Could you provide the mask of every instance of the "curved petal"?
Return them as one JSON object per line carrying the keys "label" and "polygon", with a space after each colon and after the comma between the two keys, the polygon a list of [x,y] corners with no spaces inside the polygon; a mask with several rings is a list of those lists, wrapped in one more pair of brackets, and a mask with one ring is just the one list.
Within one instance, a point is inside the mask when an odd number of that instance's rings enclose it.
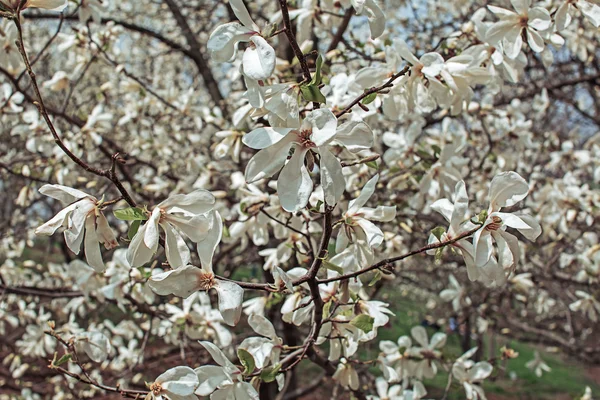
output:
{"label": "curved petal", "polygon": [[197,375],[193,369],[185,366],[179,366],[170,369],[158,377],[155,381],[160,383],[163,389],[173,394],[180,396],[185,396],[193,394],[196,388],[200,382]]}
{"label": "curved petal", "polygon": [[235,56],[237,45],[240,41],[249,41],[251,36],[256,33],[237,22],[232,22],[218,26],[211,34],[207,43],[207,49],[210,53],[212,59],[218,62],[227,62],[232,60]]}
{"label": "curved petal", "polygon": [[199,289],[199,280],[203,274],[202,270],[194,266],[188,265],[183,267],[154,275],[148,280],[148,284],[153,291],[162,296],[172,294],[178,297],[186,298]]}
{"label": "curved petal", "polygon": [[85,223],[85,240],[84,244],[86,260],[88,264],[98,272],[102,272],[105,270],[105,266],[103,262],[100,250],[100,246],[96,232],[95,215],[93,214],[88,214]]}
{"label": "curved petal", "polygon": [[143,265],[149,261],[156,252],[158,245],[158,240],[155,246],[151,248],[146,247],[144,240],[145,232],[147,228],[148,224],[144,224],[146,225],[141,226],[136,234],[131,241],[127,250],[127,260],[132,267],[138,267]]}
{"label": "curved petal", "polygon": [[257,31],[259,30],[258,26],[254,22],[251,17],[243,1],[241,0],[229,0],[229,3],[235,15],[242,24],[249,29]]}
{"label": "curved petal", "polygon": [[248,183],[251,183],[264,178],[269,178],[281,169],[284,165],[289,153],[289,148],[293,140],[289,135],[271,146],[261,150],[251,158],[246,167],[245,178]]}
{"label": "curved petal", "polygon": [[199,189],[187,194],[178,194],[170,196],[168,199],[160,203],[157,207],[166,211],[177,212],[187,212],[193,214],[203,214],[213,209],[216,199],[212,193],[203,189]]}
{"label": "curved petal", "polygon": [[513,171],[497,174],[492,180],[489,194],[491,210],[496,211],[503,207],[508,207],[513,205],[524,199],[527,195],[529,190],[529,184],[520,175]]}
{"label": "curved petal", "polygon": [[194,370],[200,383],[195,392],[196,395],[203,396],[208,396],[216,390],[220,386],[227,384],[233,384],[229,375],[228,376],[222,367],[212,365],[200,366]]}
{"label": "curved petal", "polygon": [[247,146],[254,149],[263,149],[273,145],[285,138],[288,134],[297,129],[295,128],[262,127],[253,130],[242,137],[242,142]]}
{"label": "curved petal", "polygon": [[49,236],[55,233],[58,228],[66,224],[67,220],[69,216],[76,208],[78,204],[73,204],[63,209],[58,213],[51,219],[36,229],[35,232],[36,235],[42,235]]}
{"label": "curved petal", "polygon": [[365,0],[364,7],[368,10],[367,13],[371,34],[371,38],[375,39],[382,35],[385,29],[386,17],[382,10],[377,3],[373,0]]}
{"label": "curved petal", "polygon": [[161,215],[161,209],[156,206],[152,212],[151,216],[145,225],[146,227],[144,236],[143,240],[147,248],[156,248],[158,244],[159,240],[159,233],[158,228]]}
{"label": "curved petal", "polygon": [[319,110],[314,110],[307,114],[306,118],[304,120],[302,128],[309,124],[311,125],[312,131],[311,139],[315,144],[318,147],[322,146],[332,140],[336,133],[337,123],[337,119],[333,113],[328,109],[317,109]]}
{"label": "curved petal", "polygon": [[275,68],[276,62],[275,50],[271,47],[265,39],[258,35],[254,35],[249,39],[254,43],[255,47],[248,47],[244,52],[242,65],[243,73],[248,77],[255,80],[266,80],[271,76]]}
{"label": "curved petal", "polygon": [[162,223],[161,226],[165,232],[165,251],[167,260],[172,268],[179,268],[187,265],[190,260],[190,251],[181,235],[168,223]]}
{"label": "curved petal", "polygon": [[60,201],[65,204],[70,204],[76,201],[84,198],[89,197],[95,200],[95,198],[86,193],[76,189],[65,186],[59,185],[46,184],[42,186],[39,190],[40,193]]}
{"label": "curved petal", "polygon": [[313,184],[308,171],[304,164],[305,156],[308,150],[304,148],[297,147],[292,157],[282,170],[277,181],[277,189],[281,205],[287,212],[295,212],[306,206],[313,188]]}
{"label": "curved petal", "polygon": [[320,165],[321,185],[324,191],[326,204],[335,205],[342,196],[345,190],[346,183],[342,171],[342,167],[339,160],[325,147],[320,147],[318,150],[321,157],[320,160]]}
{"label": "curved petal", "polygon": [[348,209],[347,213],[352,215],[357,213],[360,208],[362,208],[373,194],[375,190],[379,177],[378,173],[368,181],[363,188],[357,198],[349,202]]}
{"label": "curved petal", "polygon": [[208,272],[213,272],[212,260],[217,247],[220,242],[222,237],[223,225],[221,216],[217,211],[213,211],[210,216],[211,220],[211,228],[206,238],[197,244],[197,249],[203,271],[204,270]]}
{"label": "curved petal", "polygon": [[373,146],[374,138],[372,130],[367,124],[362,121],[349,121],[342,124],[337,128],[334,140],[335,143],[339,143],[352,152],[356,152],[370,148]]}

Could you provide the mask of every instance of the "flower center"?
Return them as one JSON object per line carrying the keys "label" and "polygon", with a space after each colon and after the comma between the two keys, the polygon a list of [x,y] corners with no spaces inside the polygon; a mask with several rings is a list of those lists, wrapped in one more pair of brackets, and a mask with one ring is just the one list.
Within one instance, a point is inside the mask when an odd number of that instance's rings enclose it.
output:
{"label": "flower center", "polygon": [[528,16],[526,15],[524,15],[519,17],[519,25],[523,27],[527,27],[528,25]]}
{"label": "flower center", "polygon": [[157,382],[155,382],[151,384],[150,387],[151,392],[155,395],[159,395],[161,394],[163,389],[162,388],[161,384]]}
{"label": "flower center", "polygon": [[311,139],[312,131],[310,130],[301,130],[297,135],[298,141],[301,146],[308,149],[308,148],[312,148],[316,147],[316,145]]}
{"label": "flower center", "polygon": [[488,224],[486,227],[487,230],[491,231],[495,231],[499,229],[502,225],[502,220],[500,217],[496,216],[495,216],[493,217],[492,218],[492,223]]}
{"label": "flower center", "polygon": [[201,273],[198,277],[198,287],[200,290],[207,291],[215,286],[216,282],[215,283],[215,278],[213,273]]}

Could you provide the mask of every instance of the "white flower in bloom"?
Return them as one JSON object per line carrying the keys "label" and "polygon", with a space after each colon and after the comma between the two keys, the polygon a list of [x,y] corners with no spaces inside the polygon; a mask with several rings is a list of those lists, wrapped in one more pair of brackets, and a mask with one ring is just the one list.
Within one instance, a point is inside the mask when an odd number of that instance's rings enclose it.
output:
{"label": "white flower in bloom", "polygon": [[250,383],[244,382],[242,373],[225,355],[218,347],[209,342],[201,341],[200,343],[211,355],[213,359],[219,366],[207,365],[194,369],[200,383],[195,393],[200,396],[211,396],[211,399],[244,400],[259,400],[259,395]]}
{"label": "white flower in bloom", "polygon": [[76,344],[78,351],[82,351],[86,353],[90,359],[99,363],[104,361],[107,357],[110,351],[111,347],[109,339],[101,332],[84,332],[76,335]]}
{"label": "white flower in bloom", "polygon": [[375,39],[382,35],[385,29],[386,18],[382,10],[374,0],[341,0],[340,2],[344,8],[348,8],[351,6],[354,8],[357,15],[361,15],[364,13],[368,18],[371,34],[371,38]]}
{"label": "white flower in bloom", "polygon": [[423,326],[416,326],[411,329],[411,335],[421,347],[413,347],[408,350],[410,355],[422,360],[416,362],[413,373],[418,379],[427,378],[433,378],[437,373],[437,367],[435,360],[441,358],[441,352],[437,349],[441,349],[445,345],[447,337],[446,333],[438,332],[433,335],[429,341],[427,332]]}
{"label": "white flower in bloom", "polygon": [[198,378],[193,369],[183,366],[178,366],[168,370],[156,378],[156,380],[149,386],[151,398],[155,400],[197,400],[197,397],[194,393],[199,384]]}
{"label": "white flower in bloom", "polygon": [[[331,144],[341,144],[353,152],[369,147],[372,142],[372,133],[364,123],[344,124],[337,128],[337,119],[330,110],[320,109],[309,112],[300,126],[288,127],[264,127],[255,129],[243,137],[243,142],[249,147],[260,150],[249,162],[246,169],[246,180],[250,183],[273,175],[281,169],[277,184],[277,188],[281,205],[287,211],[297,211],[306,205],[313,190],[313,184],[304,160],[309,155],[312,159],[313,150],[320,156],[319,165],[321,180],[327,203],[331,205],[335,204],[344,192],[345,183],[340,162],[327,147]],[[286,164],[291,147],[295,152]]]}
{"label": "white flower in bloom", "polygon": [[[52,10],[57,11],[61,11],[65,9],[68,3],[68,0],[26,0],[24,6],[20,9],[33,8],[39,8]],[[0,4],[4,5],[10,9],[16,10],[21,0],[0,0]]]}
{"label": "white flower in bloom", "polygon": [[127,260],[134,267],[141,266],[148,262],[157,251],[159,240],[159,226],[163,229],[165,236],[165,250],[167,259],[170,265],[175,268],[187,265],[190,259],[190,252],[183,238],[178,230],[182,232],[196,244],[205,239],[211,229],[211,221],[205,214],[214,208],[215,198],[210,192],[203,190],[198,190],[186,195],[175,195],[160,203],[154,208],[148,221],[140,228],[130,243],[127,253]]}
{"label": "white flower in bloom", "polygon": [[67,89],[69,86],[69,79],[67,73],[64,71],[57,71],[54,75],[52,79],[43,83],[42,87],[47,87],[53,91],[61,91]]}
{"label": "white flower in bloom", "polygon": [[336,253],[341,253],[349,244],[354,243],[365,253],[370,261],[373,257],[373,249],[378,247],[383,243],[384,235],[380,228],[379,228],[370,221],[387,222],[392,221],[396,215],[396,210],[395,206],[379,206],[375,208],[365,207],[365,205],[374,193],[380,175],[376,175],[365,184],[357,198],[349,202],[348,209],[342,216],[343,224],[336,241]]}
{"label": "white flower in bloom", "polygon": [[241,315],[244,290],[240,286],[232,282],[216,278],[213,271],[212,258],[222,235],[222,221],[219,213],[213,212],[210,235],[197,245],[202,267],[200,268],[190,265],[153,275],[149,281],[149,285],[157,294],[162,295],[172,294],[179,297],[186,298],[198,290],[208,291],[212,288],[216,290],[218,297],[218,307],[225,322],[231,326],[236,325]]}
{"label": "white flower in bloom", "polygon": [[555,15],[555,21],[556,29],[559,31],[563,30],[571,23],[572,19],[571,15],[574,9],[578,9],[596,28],[600,27],[600,6],[589,1],[583,0],[564,0]]}
{"label": "white flower in bloom", "polygon": [[265,80],[271,76],[274,70],[276,62],[275,51],[269,44],[260,34],[260,29],[252,19],[242,0],[230,0],[229,3],[234,13],[241,23],[237,22],[231,22],[218,26],[211,34],[207,44],[207,48],[215,61],[222,62],[226,62],[230,61],[235,57],[237,49],[238,42],[251,42],[250,46],[246,49],[243,56],[242,71],[246,77],[256,80]]}
{"label": "white flower in bloom", "polygon": [[470,298],[466,296],[466,291],[460,284],[454,276],[455,275],[449,274],[449,287],[445,289],[439,294],[441,299],[445,302],[451,302],[453,307],[454,311],[458,312],[462,309],[463,300],[466,305],[472,304]]}
{"label": "white flower in bloom", "polygon": [[458,358],[452,367],[452,374],[457,381],[462,384],[465,390],[467,400],[485,400],[486,398],[484,391],[480,384],[485,379],[492,373],[493,368],[491,364],[485,361],[475,363],[475,362],[469,359],[477,350],[477,348],[473,348]]}
{"label": "white flower in bloom", "polygon": [[501,268],[506,269],[516,264],[520,258],[520,252],[518,240],[514,235],[506,232],[507,227],[515,228],[528,239],[534,241],[541,233],[541,228],[539,224],[534,218],[524,215],[517,216],[513,214],[500,211],[502,207],[510,207],[524,199],[528,195],[529,185],[521,176],[514,172],[507,172],[496,175],[492,180],[489,193],[490,203],[487,217],[482,228],[473,235],[473,243],[475,254],[475,263],[477,267],[483,267],[491,261],[493,252],[492,240],[494,240],[498,247],[497,255]]}
{"label": "white flower in bloom", "polygon": [[526,367],[534,371],[537,377],[541,377],[544,371],[546,372],[550,372],[551,368],[543,361],[538,351],[536,350],[534,354],[534,359],[526,363]]}
{"label": "white flower in bloom", "polygon": [[60,185],[45,185],[40,188],[40,193],[60,201],[64,204],[70,204],[47,222],[35,230],[35,234],[51,236],[60,226],[65,226],[64,236],[68,248],[76,254],[79,254],[81,243],[84,242],[86,260],[96,271],[101,272],[105,269],[100,250],[99,243],[103,244],[108,250],[118,246],[115,235],[102,211],[102,201],[98,201],[95,197],[76,189]]}
{"label": "white flower in bloom", "polygon": [[494,6],[488,6],[489,10],[498,16],[500,20],[491,26],[487,32],[487,41],[494,45],[502,41],[505,54],[512,59],[516,59],[521,51],[523,42],[522,33],[525,30],[527,41],[531,49],[535,52],[542,52],[544,49],[544,41],[539,32],[547,30],[552,24],[551,16],[547,10],[541,7],[531,7],[531,0],[510,0],[516,12]]}
{"label": "white flower in bloom", "polygon": [[275,365],[279,360],[283,344],[283,340],[278,336],[272,323],[262,315],[254,314],[249,316],[248,321],[249,325],[255,332],[265,337],[251,337],[247,338],[240,344],[239,348],[246,350],[251,353],[254,358],[257,368],[261,369],[270,363]]}
{"label": "white flower in bloom", "polygon": [[358,374],[356,370],[348,360],[342,359],[338,364],[337,369],[332,378],[340,384],[345,387],[349,388],[353,390],[358,390],[360,384]]}
{"label": "white flower in bloom", "polygon": [[575,312],[580,311],[587,315],[587,316],[591,321],[596,322],[598,321],[598,316],[600,313],[600,303],[591,295],[583,291],[578,290],[575,293],[578,298],[580,299],[572,303],[569,306],[570,309]]}

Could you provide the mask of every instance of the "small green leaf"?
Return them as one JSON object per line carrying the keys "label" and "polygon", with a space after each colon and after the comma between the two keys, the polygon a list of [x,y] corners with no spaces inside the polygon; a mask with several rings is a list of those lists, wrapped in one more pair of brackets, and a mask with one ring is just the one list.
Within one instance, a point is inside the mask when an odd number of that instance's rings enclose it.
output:
{"label": "small green leaf", "polygon": [[439,226],[435,228],[430,232],[440,241],[442,241],[442,237],[445,232],[446,232],[444,227],[440,226]]}
{"label": "small green leaf", "polygon": [[478,219],[480,223],[484,223],[487,218],[488,214],[487,210],[483,210],[478,216]]}
{"label": "small green leaf", "polygon": [[63,355],[60,359],[52,364],[55,366],[59,366],[71,360],[72,356],[72,354],[68,353],[64,355]]}
{"label": "small green leaf", "polygon": [[326,99],[320,90],[318,86],[311,83],[312,84],[300,86],[300,88],[303,98],[307,101],[312,102],[325,103]]}
{"label": "small green leaf", "polygon": [[368,333],[373,330],[374,318],[366,314],[362,314],[357,316],[350,321],[350,324],[358,328],[363,331],[363,332]]}
{"label": "small green leaf", "polygon": [[323,59],[321,55],[319,54],[316,61],[316,69],[315,73],[312,78],[310,85],[312,85],[319,86],[322,82],[321,70],[322,68],[323,63]]}
{"label": "small green leaf", "polygon": [[344,273],[344,270],[340,267],[326,260],[324,260],[323,263],[327,269],[333,270],[341,275],[345,274]]}
{"label": "small green leaf", "polygon": [[431,155],[425,151],[420,149],[415,152],[421,157],[421,158],[426,160],[431,158]]}
{"label": "small green leaf", "polygon": [[135,235],[138,231],[139,228],[141,224],[141,221],[139,220],[134,220],[131,225],[128,231],[128,239],[131,240],[132,240]]}
{"label": "small green leaf", "polygon": [[276,364],[275,366],[263,369],[260,375],[260,377],[263,381],[267,383],[275,381],[276,377],[278,373],[281,368],[281,364]]}
{"label": "small green leaf", "polygon": [[133,221],[137,220],[141,221],[149,219],[147,215],[142,208],[136,207],[132,207],[113,211],[114,216],[121,220],[129,221]]}
{"label": "small green leaf", "polygon": [[438,157],[441,153],[441,149],[440,147],[436,145],[432,145],[432,148],[434,152],[434,156]]}
{"label": "small green leaf", "polygon": [[377,96],[377,92],[373,93],[372,93],[364,97],[362,101],[360,102],[364,105],[367,105],[371,103],[375,100]]}
{"label": "small green leaf", "polygon": [[378,165],[376,161],[370,161],[364,164],[368,165],[367,166],[373,169],[378,170]]}
{"label": "small green leaf", "polygon": [[223,225],[223,231],[222,236],[225,238],[229,238],[231,236],[228,228],[224,223]]}
{"label": "small green leaf", "polygon": [[377,282],[381,279],[382,275],[380,271],[377,271],[376,273],[371,280],[368,285],[370,287],[374,286]]}
{"label": "small green leaf", "polygon": [[331,300],[325,304],[323,308],[323,319],[327,319],[329,316],[330,311],[331,311],[332,302]]}
{"label": "small green leaf", "polygon": [[237,353],[238,357],[241,363],[244,368],[244,375],[248,375],[252,373],[254,370],[256,365],[253,356],[247,350],[240,348],[237,351]]}
{"label": "small green leaf", "polygon": [[435,261],[436,263],[440,263],[442,259],[444,247],[441,247],[436,249],[435,257]]}

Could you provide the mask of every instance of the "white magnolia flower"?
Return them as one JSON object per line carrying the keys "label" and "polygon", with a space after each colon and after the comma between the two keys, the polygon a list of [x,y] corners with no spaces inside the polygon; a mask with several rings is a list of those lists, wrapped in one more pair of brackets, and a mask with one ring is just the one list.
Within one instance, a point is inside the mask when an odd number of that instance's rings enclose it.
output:
{"label": "white magnolia flower", "polygon": [[559,31],[563,30],[571,23],[572,19],[571,15],[576,8],[597,28],[600,27],[600,6],[589,1],[583,0],[564,0],[555,15],[555,25],[557,30]]}
{"label": "white magnolia flower", "polygon": [[[283,346],[283,339],[278,336],[272,323],[265,317],[257,314],[253,314],[248,318],[248,322],[254,331],[263,337],[251,337],[247,338],[240,344],[239,348],[247,351],[253,356],[255,363],[257,369],[262,369],[270,364],[274,366],[279,363],[281,353]],[[281,388],[284,383],[284,374],[278,374],[276,379]]]}
{"label": "white magnolia flower", "polygon": [[447,334],[440,332],[436,332],[429,341],[427,332],[423,326],[416,326],[411,329],[411,334],[414,339],[421,347],[413,347],[408,350],[410,356],[417,358],[413,373],[417,379],[432,378],[437,374],[437,365],[435,361],[441,357],[441,352],[437,349],[441,349],[446,344]]}
{"label": "white magnolia flower", "polygon": [[[308,169],[305,164],[306,157],[313,158],[313,151],[319,155],[319,169],[327,203],[333,206],[343,194],[345,187],[345,182],[340,161],[329,150],[329,145],[338,143],[355,152],[370,147],[372,140],[372,133],[365,123],[346,123],[337,128],[337,120],[331,111],[323,108],[309,112],[302,123],[292,127],[264,127],[255,129],[243,137],[243,142],[249,147],[260,150],[249,162],[246,169],[246,180],[250,183],[273,175],[281,169],[277,183],[277,188],[281,205],[287,211],[296,212],[306,205],[313,190],[313,185]],[[286,164],[291,147],[295,152]]]}
{"label": "white magnolia flower", "polygon": [[244,381],[242,373],[225,355],[218,347],[209,342],[203,341],[200,342],[211,355],[213,359],[219,366],[207,365],[194,369],[200,383],[195,393],[200,396],[209,396],[213,399],[242,400],[259,400],[259,395],[251,384]]}
{"label": "white magnolia flower", "polygon": [[67,73],[64,71],[57,71],[54,75],[52,79],[43,83],[42,87],[47,87],[53,91],[61,91],[67,89],[69,86],[69,79]]}
{"label": "white magnolia flower", "polygon": [[357,15],[367,14],[369,24],[371,32],[371,38],[375,39],[382,35],[385,29],[386,20],[385,15],[379,5],[373,0],[341,0],[340,2],[344,8],[348,8],[351,6],[354,8]]}
{"label": "white magnolia flower", "polygon": [[475,254],[475,263],[477,267],[483,267],[492,260],[493,250],[492,241],[496,242],[498,249],[497,254],[500,265],[503,269],[507,269],[516,264],[520,258],[520,252],[518,240],[514,235],[506,232],[507,227],[515,228],[528,239],[534,241],[541,233],[541,228],[539,224],[534,218],[524,215],[517,216],[513,214],[500,211],[502,207],[510,207],[524,199],[528,194],[529,186],[525,180],[515,172],[506,172],[496,175],[492,180],[489,193],[490,203],[487,217],[481,229],[476,232],[473,237],[473,243]]}
{"label": "white magnolia flower", "polygon": [[178,230],[182,232],[196,244],[205,239],[211,229],[211,219],[204,214],[212,210],[215,203],[215,198],[211,193],[205,190],[197,190],[189,194],[185,195],[180,194],[172,196],[160,203],[154,208],[148,221],[141,227],[133,238],[128,248],[127,259],[133,267],[139,267],[150,261],[157,250],[159,242],[159,226],[163,229],[165,236],[165,249],[167,260],[172,267],[176,268],[187,265],[190,259],[190,252],[183,238]]}
{"label": "white magnolia flower", "polygon": [[579,290],[574,293],[580,299],[570,304],[569,307],[572,311],[576,312],[580,311],[587,315],[587,316],[591,321],[596,322],[598,321],[598,315],[600,315],[600,302],[591,295],[583,291]]}
{"label": "white magnolia flower", "polygon": [[238,42],[251,42],[244,52],[242,64],[242,73],[249,78],[256,80],[265,80],[271,76],[274,70],[276,62],[276,58],[274,50],[260,33],[260,29],[252,19],[242,0],[230,0],[229,3],[232,8],[234,13],[241,23],[237,22],[232,22],[218,26],[211,34],[207,44],[207,48],[211,54],[211,57],[218,62],[227,62],[233,60],[236,54]]}
{"label": "white magnolia flower", "polygon": [[336,244],[336,253],[340,254],[349,244],[354,243],[367,255],[368,260],[372,261],[374,248],[378,248],[383,243],[384,235],[380,228],[373,224],[371,221],[386,222],[392,221],[396,215],[396,210],[395,206],[379,206],[375,208],[365,207],[365,205],[374,193],[380,175],[376,175],[365,184],[357,198],[349,202],[347,211],[342,216],[343,224],[337,237]]}
{"label": "white magnolia flower", "polygon": [[475,363],[475,362],[469,359],[477,350],[477,348],[473,348],[458,358],[452,367],[452,374],[457,381],[462,384],[465,390],[467,400],[486,400],[485,394],[480,384],[485,379],[492,373],[493,368],[491,364],[485,361]]}
{"label": "white magnolia flower", "polygon": [[546,372],[550,372],[551,368],[543,361],[538,351],[536,350],[534,354],[534,359],[526,363],[526,367],[534,371],[537,377],[541,377],[544,371]]}
{"label": "white magnolia flower", "polygon": [[194,392],[199,385],[199,381],[197,376],[193,369],[183,366],[178,366],[168,370],[156,378],[156,380],[149,386],[151,399],[158,400],[196,400],[198,399]]}
{"label": "white magnolia flower", "polygon": [[449,287],[440,292],[440,298],[445,302],[451,302],[455,312],[459,312],[461,310],[464,300],[464,304],[468,305],[472,304],[470,298],[466,295],[466,291],[460,284],[454,276],[455,275],[449,274]]}
{"label": "white magnolia flower", "polygon": [[99,363],[105,361],[111,349],[110,340],[101,332],[83,332],[75,336],[76,341],[74,341],[79,352],[84,351],[92,361]]}
{"label": "white magnolia flower", "polygon": [[547,10],[541,7],[531,7],[531,0],[511,0],[512,5],[516,12],[494,6],[488,6],[488,9],[498,16],[500,20],[491,26],[487,32],[487,41],[494,45],[502,41],[505,54],[512,59],[516,59],[521,51],[523,42],[522,33],[524,29],[526,35],[528,44],[533,51],[538,53],[544,51],[544,40],[539,32],[547,30],[552,24],[551,16]]}
{"label": "white magnolia flower", "polygon": [[332,378],[340,384],[345,387],[354,390],[358,390],[360,384],[358,374],[350,362],[343,358],[338,364],[337,369]]}
{"label": "white magnolia flower", "polygon": [[101,272],[105,269],[100,250],[99,244],[103,243],[107,250],[118,246],[115,235],[102,211],[103,200],[99,201],[94,197],[76,189],[60,185],[43,185],[39,191],[43,194],[69,205],[58,213],[50,220],[35,230],[35,234],[51,236],[61,226],[65,226],[64,236],[68,248],[76,254],[79,254],[81,243],[84,242],[86,260],[96,271]]}
{"label": "white magnolia flower", "polygon": [[[68,3],[68,0],[27,0],[21,8],[22,10],[28,8],[39,8],[52,10],[57,11],[63,11],[66,7]],[[21,0],[0,0],[0,4],[5,6],[12,10],[16,10]]]}
{"label": "white magnolia flower", "polygon": [[179,297],[186,298],[198,290],[208,291],[212,289],[216,290],[218,297],[218,307],[225,323],[231,326],[236,325],[241,315],[244,290],[240,286],[232,282],[216,278],[212,266],[212,259],[217,246],[221,239],[222,233],[222,221],[219,213],[215,212],[212,217],[215,221],[211,224],[212,228],[209,236],[203,241],[198,244],[198,251],[202,267],[200,268],[190,265],[153,275],[149,281],[149,285],[157,294],[162,295],[172,294]]}

